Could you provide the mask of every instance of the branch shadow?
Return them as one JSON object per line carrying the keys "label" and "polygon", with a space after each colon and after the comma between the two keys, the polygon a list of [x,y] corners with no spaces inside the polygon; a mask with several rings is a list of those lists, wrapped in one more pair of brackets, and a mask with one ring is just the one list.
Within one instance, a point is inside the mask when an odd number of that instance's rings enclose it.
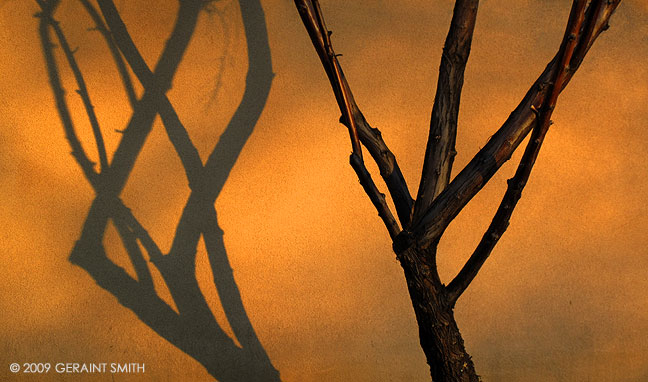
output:
{"label": "branch shadow", "polygon": [[[39,29],[45,61],[58,112],[75,158],[95,190],[96,196],[89,210],[79,238],[70,255],[70,262],[84,269],[98,285],[116,297],[119,303],[130,310],[156,333],[203,365],[211,376],[222,382],[280,381],[279,373],[272,364],[255,331],[245,308],[231,268],[214,204],[264,109],[274,77],[264,13],[259,0],[239,0],[248,49],[248,70],[243,98],[224,132],[204,165],[195,156],[197,152],[183,126],[177,121],[175,135],[163,115],[163,121],[185,168],[191,189],[168,254],[163,254],[155,242],[119,196],[122,191],[152,127],[156,114],[176,115],[165,96],[195,30],[198,15],[206,4],[203,0],[181,0],[175,25],[148,83],[141,99],[132,101],[133,113],[109,166],[103,166],[98,173],[89,160],[78,138],[70,117],[51,41],[50,29],[55,31],[61,47],[66,50],[68,46],[64,36],[53,16],[59,1],[37,0],[41,8]],[[198,284],[196,277],[196,255],[198,240],[203,237],[214,281],[225,315],[241,347],[237,346],[218,324]],[[102,241],[109,220],[114,223],[137,276],[133,278],[122,268],[108,258]],[[158,269],[174,300],[177,312],[157,295],[147,260],[139,245],[143,247],[153,265]],[[66,55],[70,67],[76,66],[73,54]],[[100,6],[114,6],[110,0],[99,0]],[[129,80],[122,76],[122,82],[127,90]],[[112,54],[118,67],[120,58]],[[101,21],[95,11],[94,22]],[[108,45],[111,37],[106,33]]]}

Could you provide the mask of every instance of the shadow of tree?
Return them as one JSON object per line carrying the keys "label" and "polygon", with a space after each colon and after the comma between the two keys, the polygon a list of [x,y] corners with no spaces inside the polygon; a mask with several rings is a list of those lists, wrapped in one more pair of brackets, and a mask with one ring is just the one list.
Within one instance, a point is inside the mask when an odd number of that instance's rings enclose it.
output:
{"label": "shadow of tree", "polygon": [[[132,40],[112,0],[98,0],[100,12],[87,0],[80,1],[103,36],[111,52],[133,110],[120,142],[109,165],[101,132],[83,77],[59,23],[53,18],[60,0],[36,0],[41,8],[39,29],[44,57],[59,116],[74,157],[95,191],[95,198],[89,210],[79,238],[70,255],[70,262],[82,268],[104,289],[116,297],[120,303],[163,338],[202,364],[213,377],[224,382],[259,381],[280,381],[279,372],[275,369],[257,336],[248,316],[230,266],[214,204],[263,110],[269,94],[273,77],[271,58],[264,13],[259,0],[238,0],[246,37],[249,64],[243,98],[220,139],[204,164],[166,95],[193,34],[200,13],[208,2],[201,0],[181,0],[176,22],[153,71],[149,69]],[[164,254],[120,197],[139,154],[151,130],[157,113],[161,116],[167,134],[182,162],[191,191],[177,226],[170,251]],[[72,72],[92,127],[100,159],[99,172],[88,157],[78,137],[70,115],[53,48],[52,30]],[[204,241],[214,281],[225,314],[240,347],[220,327],[199,287],[196,277],[196,253],[201,235]],[[136,279],[107,257],[103,243],[107,225],[112,219],[136,273]],[[177,313],[156,293],[148,262],[144,253],[161,274],[177,308]],[[137,100],[126,65],[130,68],[144,87],[144,94]]]}

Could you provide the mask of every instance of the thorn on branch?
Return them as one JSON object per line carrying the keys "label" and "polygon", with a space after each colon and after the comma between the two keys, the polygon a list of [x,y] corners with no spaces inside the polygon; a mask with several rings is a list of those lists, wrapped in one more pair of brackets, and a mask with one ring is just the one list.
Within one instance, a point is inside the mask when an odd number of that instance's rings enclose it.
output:
{"label": "thorn on branch", "polygon": [[530,107],[531,111],[535,114],[536,118],[539,116],[539,111],[535,105],[531,105]]}

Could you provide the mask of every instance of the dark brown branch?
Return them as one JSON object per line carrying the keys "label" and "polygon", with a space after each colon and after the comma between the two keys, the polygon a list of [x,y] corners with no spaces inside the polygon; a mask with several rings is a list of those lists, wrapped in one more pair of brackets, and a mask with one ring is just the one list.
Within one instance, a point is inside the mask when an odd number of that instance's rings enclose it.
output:
{"label": "dark brown branch", "polygon": [[88,0],[80,0],[80,1],[95,24],[95,28],[103,37],[107,45],[115,63],[123,85],[128,99],[132,107],[137,103],[137,97],[128,71],[123,58],[118,49],[108,29],[93,4]]}
{"label": "dark brown branch", "polygon": [[426,211],[434,200],[447,185],[450,179],[454,158],[456,154],[455,146],[460,99],[464,78],[464,73],[470,52],[473,34],[476,22],[479,0],[458,0],[455,4],[452,21],[445,43],[439,71],[436,94],[430,123],[430,127],[420,184],[413,212],[413,221],[418,221],[422,213]]}
{"label": "dark brown branch", "polygon": [[347,122],[349,132],[352,145],[353,152],[359,161],[358,163],[364,167],[362,160],[362,151],[358,135],[356,119],[352,117],[352,111],[350,101],[350,91],[349,87],[345,86],[342,81],[342,74],[340,65],[331,43],[330,37],[331,33],[326,27],[318,0],[313,0],[311,4],[315,15],[318,30],[322,37],[326,55],[334,77],[334,81],[332,81],[332,85],[341,110],[343,119]]}
{"label": "dark brown branch", "polygon": [[[534,125],[536,116],[532,108],[542,104],[547,94],[548,84],[557,65],[557,58],[554,58],[531,88],[518,106],[499,130],[492,136],[488,142],[435,200],[418,223],[412,226],[410,230],[402,232],[394,242],[394,250],[399,253],[411,246],[416,242],[419,247],[425,248],[437,241],[450,223],[463,208],[482,188],[508,159],[530,131]],[[607,27],[609,19],[619,4],[620,0],[607,1],[595,26],[590,41],[583,42],[587,47],[580,56],[574,55],[564,82],[562,88],[566,86],[578,68],[584,56],[597,38]]]}
{"label": "dark brown branch", "polygon": [[576,47],[572,56],[572,61],[569,66],[578,66],[582,60],[588,48],[588,43],[592,38],[595,32],[598,20],[606,6],[607,2],[606,0],[592,0],[586,12],[584,25]]}
{"label": "dark brown branch", "polygon": [[[472,255],[456,277],[447,287],[448,297],[453,304],[465,290],[475,277],[499,240],[508,227],[510,219],[524,188],[527,183],[547,132],[551,123],[551,116],[556,104],[559,93],[568,71],[570,61],[578,42],[578,33],[584,21],[584,12],[587,0],[574,0],[569,19],[558,57],[559,64],[549,84],[548,96],[543,103],[540,109],[536,124],[522,158],[514,176],[508,182],[508,187],[495,215],[489,227]],[[586,32],[581,38],[588,38]],[[595,13],[589,13],[588,16],[593,17]]]}
{"label": "dark brown branch", "polygon": [[378,166],[381,176],[385,182],[396,207],[396,211],[402,226],[406,226],[409,222],[413,202],[405,180],[394,156],[384,142],[379,130],[373,128],[368,124],[357,105],[336,56],[330,47],[330,33],[326,28],[317,1],[305,0],[295,0],[295,3],[317,53],[327,74],[342,113],[341,122],[346,125],[352,135],[355,128],[360,142],[365,146]]}
{"label": "dark brown branch", "polygon": [[355,153],[352,153],[350,157],[350,164],[358,176],[360,183],[373,204],[388,230],[392,240],[397,236],[400,231],[397,223],[390,211],[386,203],[384,194],[380,193],[363,163],[361,158],[358,158]]}
{"label": "dark brown branch", "polygon": [[392,239],[397,235],[400,229],[389,208],[382,193],[378,190],[363,162],[359,136],[357,119],[354,115],[352,103],[353,98],[349,87],[344,79],[340,65],[329,38],[331,33],[326,27],[320,7],[317,0],[295,0],[296,4],[304,24],[312,40],[316,50],[327,73],[342,115],[341,119],[348,128],[353,151],[350,160],[351,165],[358,177],[363,188],[377,210],[389,232]]}

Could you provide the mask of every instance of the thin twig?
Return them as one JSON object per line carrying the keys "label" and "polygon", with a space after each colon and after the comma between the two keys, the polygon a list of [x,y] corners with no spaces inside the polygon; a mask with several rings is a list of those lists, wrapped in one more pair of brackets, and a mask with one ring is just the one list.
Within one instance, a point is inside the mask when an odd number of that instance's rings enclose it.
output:
{"label": "thin twig", "polygon": [[343,74],[330,40],[330,32],[326,27],[320,7],[317,0],[295,0],[298,9],[304,24],[312,40],[318,54],[327,73],[342,115],[342,120],[348,128],[353,151],[349,161],[357,175],[364,190],[374,205],[388,230],[392,239],[401,231],[386,202],[383,194],[379,192],[364,164],[358,131],[358,124],[353,112],[352,97],[350,89],[344,80]]}
{"label": "thin twig", "polygon": [[500,205],[488,229],[472,255],[456,277],[447,287],[449,302],[454,303],[473,280],[508,226],[512,213],[518,202],[532,170],[551,122],[551,116],[569,69],[569,64],[578,42],[578,34],[584,20],[584,13],[587,0],[574,0],[568,23],[558,56],[559,64],[555,71],[549,84],[549,95],[543,103],[540,109],[536,124],[522,158],[514,176],[508,182],[508,187]]}
{"label": "thin twig", "polygon": [[398,225],[386,203],[384,194],[380,193],[361,159],[354,152],[350,156],[350,164],[358,176],[360,183],[374,206],[377,210],[379,215],[387,228],[392,240],[397,236],[400,231]]}
{"label": "thin twig", "polygon": [[[402,226],[406,226],[409,222],[413,201],[405,180],[394,156],[385,143],[379,130],[371,127],[365,119],[356,103],[338,60],[330,45],[330,32],[326,29],[321,10],[317,1],[305,0],[295,0],[295,3],[315,49],[327,74],[337,100],[342,116],[340,120],[349,130],[353,145],[356,145],[353,131],[355,130],[360,141],[367,149],[378,166],[381,176],[385,182],[396,207],[396,211]],[[354,152],[360,151],[354,146]]]}
{"label": "thin twig", "polygon": [[335,90],[336,96],[340,98],[337,102],[341,105],[341,109],[344,119],[348,122],[348,126],[353,152],[360,161],[362,161],[362,151],[358,135],[357,124],[352,115],[350,99],[350,89],[343,84],[341,68],[337,56],[334,52],[330,38],[331,32],[327,29],[318,0],[312,0],[313,9],[318,27],[319,32],[322,34],[322,38],[328,59],[335,78],[332,84]]}

